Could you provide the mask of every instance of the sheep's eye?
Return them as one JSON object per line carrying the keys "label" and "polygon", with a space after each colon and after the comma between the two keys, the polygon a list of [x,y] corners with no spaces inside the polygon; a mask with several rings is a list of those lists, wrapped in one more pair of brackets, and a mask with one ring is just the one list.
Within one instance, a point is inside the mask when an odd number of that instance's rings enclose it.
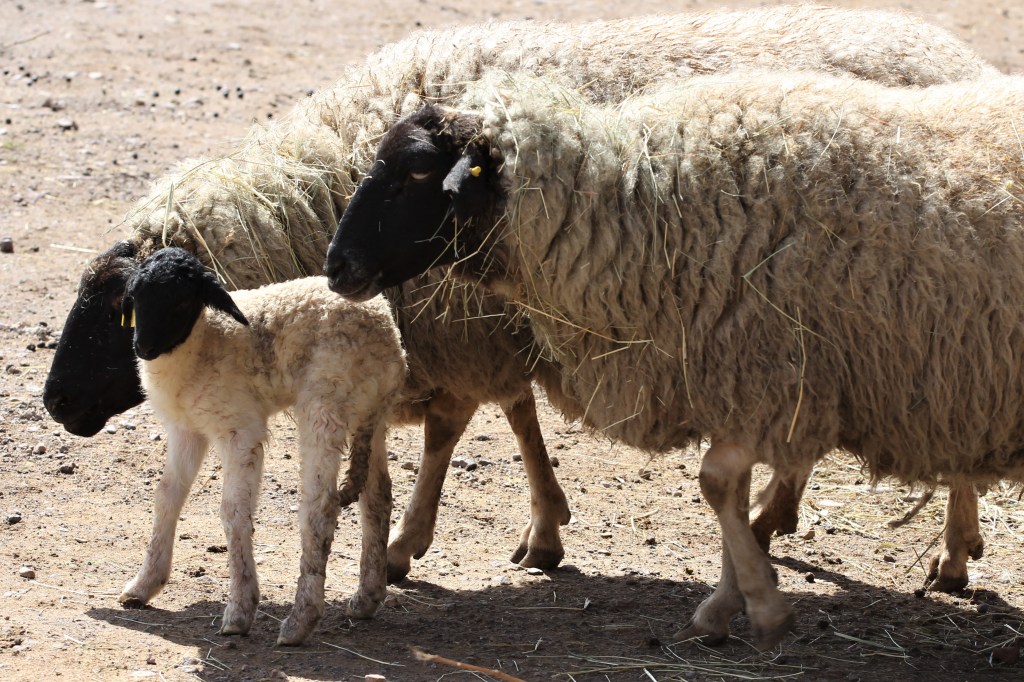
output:
{"label": "sheep's eye", "polygon": [[430,171],[419,172],[415,171],[410,171],[409,176],[410,180],[417,182],[423,182],[427,180],[431,175]]}

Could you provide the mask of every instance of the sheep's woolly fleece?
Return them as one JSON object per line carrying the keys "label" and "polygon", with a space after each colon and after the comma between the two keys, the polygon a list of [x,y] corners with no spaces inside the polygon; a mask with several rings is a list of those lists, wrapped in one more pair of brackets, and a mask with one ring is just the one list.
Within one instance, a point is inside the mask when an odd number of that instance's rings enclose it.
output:
{"label": "sheep's woolly fleece", "polygon": [[764,73],[699,77],[616,106],[592,106],[576,93],[540,80],[491,78],[466,98],[467,108],[484,110],[484,130],[503,157],[508,194],[505,216],[488,238],[491,253],[507,271],[510,296],[525,307],[538,338],[563,368],[563,390],[586,406],[588,419],[616,439],[655,451],[683,445],[702,435],[739,442],[775,466],[812,459],[839,445],[861,458],[874,476],[891,474],[910,482],[1024,480],[1024,225],[1021,217],[1024,80],[1011,78],[917,90],[888,88],[849,78]]}
{"label": "sheep's woolly fleece", "polygon": [[143,245],[142,258],[163,245],[180,245],[198,254],[233,289],[320,273],[330,237],[359,177],[370,167],[378,138],[397,118],[416,109],[423,100],[453,102],[485,69],[554,74],[595,101],[618,102],[659,80],[748,66],[802,68],[851,74],[889,84],[932,84],[994,75],[995,70],[949,33],[911,17],[898,14],[799,6],[703,14],[681,14],[569,25],[523,21],[422,32],[380,50],[335,83],[297,106],[288,116],[268,126],[254,128],[237,151],[223,158],[184,162],[131,211],[125,225]]}

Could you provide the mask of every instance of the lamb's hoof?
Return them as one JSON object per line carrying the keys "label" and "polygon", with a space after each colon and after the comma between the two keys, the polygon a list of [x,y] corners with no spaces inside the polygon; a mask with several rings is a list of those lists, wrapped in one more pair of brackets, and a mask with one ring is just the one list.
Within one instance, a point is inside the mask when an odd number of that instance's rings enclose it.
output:
{"label": "lamb's hoof", "polygon": [[767,622],[757,623],[751,620],[753,643],[759,651],[767,651],[776,646],[795,625],[795,615],[791,607],[787,604],[785,610],[781,612],[775,612]]}
{"label": "lamb's hoof", "polygon": [[351,597],[348,603],[346,611],[348,617],[356,619],[370,619],[375,615],[380,605],[383,601],[383,598],[374,598],[363,594],[357,593]]}
{"label": "lamb's hoof", "polygon": [[254,609],[252,613],[246,613],[241,609],[233,606],[229,604],[226,608],[223,617],[222,625],[218,634],[225,636],[246,635],[249,631],[255,616]]}
{"label": "lamb's hoof", "polygon": [[147,600],[132,594],[126,593],[121,594],[118,599],[118,602],[123,606],[127,608],[141,608],[147,605]]}
{"label": "lamb's hoof", "polygon": [[548,570],[556,568],[560,563],[564,556],[564,551],[560,546],[556,549],[549,549],[537,547],[529,548],[525,548],[521,545],[512,556],[512,562],[517,563],[525,568],[538,568],[544,570]]}
{"label": "lamb's hoof", "polygon": [[312,631],[315,624],[299,624],[295,618],[289,616],[281,625],[277,642],[277,646],[302,646]]}
{"label": "lamb's hoof", "polygon": [[674,636],[674,640],[681,641],[699,639],[701,643],[710,646],[719,646],[725,643],[729,637],[729,631],[727,626],[723,633],[720,628],[713,628],[706,624],[698,624],[696,614],[682,630],[678,631]]}

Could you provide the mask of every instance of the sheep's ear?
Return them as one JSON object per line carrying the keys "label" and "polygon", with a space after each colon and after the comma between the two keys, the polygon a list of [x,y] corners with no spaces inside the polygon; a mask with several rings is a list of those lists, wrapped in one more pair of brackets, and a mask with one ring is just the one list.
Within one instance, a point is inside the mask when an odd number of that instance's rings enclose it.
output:
{"label": "sheep's ear", "polygon": [[205,275],[204,280],[204,290],[203,294],[206,305],[212,308],[225,312],[241,324],[245,326],[249,325],[248,320],[237,306],[229,294],[220,283],[212,271],[208,271]]}
{"label": "sheep's ear", "polygon": [[479,216],[486,210],[490,195],[489,188],[490,183],[483,161],[474,151],[469,151],[461,157],[443,181],[442,188],[451,197],[457,221],[464,223],[475,216]]}

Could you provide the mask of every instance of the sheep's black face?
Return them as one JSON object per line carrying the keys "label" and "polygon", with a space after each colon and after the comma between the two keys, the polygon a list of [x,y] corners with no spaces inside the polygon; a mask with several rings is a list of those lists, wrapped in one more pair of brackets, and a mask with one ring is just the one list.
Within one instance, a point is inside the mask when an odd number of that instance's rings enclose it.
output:
{"label": "sheep's black face", "polygon": [[141,264],[128,283],[123,306],[124,314],[134,323],[134,352],[141,360],[152,360],[175,349],[187,339],[205,304],[206,269],[193,255],[180,249],[170,248],[160,250]]}
{"label": "sheep's black face", "polygon": [[136,246],[129,242],[121,242],[94,260],[82,278],[77,299],[68,316],[45,384],[43,396],[44,404],[49,414],[71,434],[87,437],[93,435],[101,429],[109,418],[142,402],[144,398],[132,349],[132,329],[122,325],[121,306],[127,280],[137,264]]}
{"label": "sheep's black face", "polygon": [[[354,301],[366,300],[388,287],[395,286],[434,267],[452,263],[470,253],[475,246],[470,232],[458,228],[467,224],[459,203],[459,188],[450,182],[452,172],[464,165],[468,175],[467,154],[476,158],[476,153],[467,151],[471,125],[437,107],[429,105],[395,125],[382,140],[374,165],[352,197],[329,248],[325,270],[332,290]],[[478,163],[472,166],[471,181],[487,186]]]}

